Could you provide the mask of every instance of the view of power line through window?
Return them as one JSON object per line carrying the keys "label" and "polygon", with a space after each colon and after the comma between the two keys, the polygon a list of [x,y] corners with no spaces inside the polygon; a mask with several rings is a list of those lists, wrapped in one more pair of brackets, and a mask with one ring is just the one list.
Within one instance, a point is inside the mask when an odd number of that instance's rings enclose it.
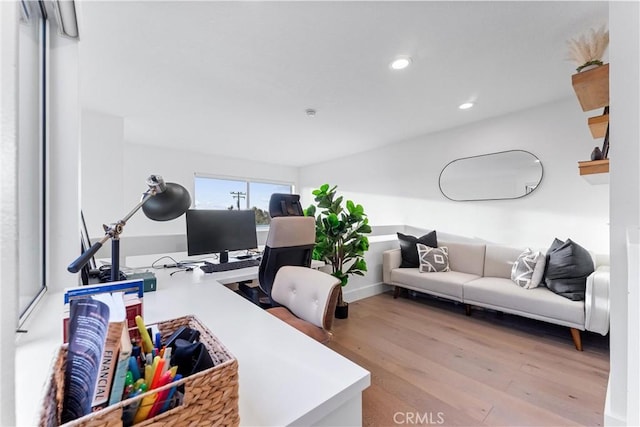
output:
{"label": "view of power line through window", "polygon": [[270,221],[268,210],[271,193],[292,193],[292,184],[265,182],[257,182],[245,180],[223,179],[196,175],[194,189],[196,209],[226,209],[230,210],[245,209],[251,209],[255,211],[257,225],[268,225]]}

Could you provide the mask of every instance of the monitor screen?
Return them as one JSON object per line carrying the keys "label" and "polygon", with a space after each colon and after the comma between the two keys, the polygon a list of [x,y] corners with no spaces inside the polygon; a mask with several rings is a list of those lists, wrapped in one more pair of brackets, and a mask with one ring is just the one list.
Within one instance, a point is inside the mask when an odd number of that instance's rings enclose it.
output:
{"label": "monitor screen", "polygon": [[187,243],[189,256],[217,253],[223,253],[227,251],[252,249],[257,248],[257,240],[255,214],[253,210],[213,210],[191,209],[186,212]]}

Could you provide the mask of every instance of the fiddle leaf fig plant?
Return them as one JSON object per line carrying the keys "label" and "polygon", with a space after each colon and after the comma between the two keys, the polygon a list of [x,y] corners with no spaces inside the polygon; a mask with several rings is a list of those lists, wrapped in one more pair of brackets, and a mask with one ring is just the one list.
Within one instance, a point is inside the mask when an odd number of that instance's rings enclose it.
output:
{"label": "fiddle leaf fig plant", "polygon": [[[331,274],[340,280],[343,287],[347,285],[349,276],[354,275],[363,276],[367,269],[364,253],[369,249],[369,242],[366,235],[372,232],[363,207],[348,199],[343,207],[344,197],[337,195],[337,186],[331,187],[327,184],[323,184],[320,188],[313,190],[315,204],[310,205],[305,211],[305,216],[314,216],[316,221],[316,244],[313,254],[313,259],[320,260],[330,265],[332,270]],[[341,292],[338,301],[338,306],[345,306]]]}

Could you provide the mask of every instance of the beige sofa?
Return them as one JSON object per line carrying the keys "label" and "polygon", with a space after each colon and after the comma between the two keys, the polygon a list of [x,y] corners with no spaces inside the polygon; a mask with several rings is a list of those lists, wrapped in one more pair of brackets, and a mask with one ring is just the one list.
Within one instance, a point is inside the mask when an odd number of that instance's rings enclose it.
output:
{"label": "beige sofa", "polygon": [[398,297],[400,289],[404,288],[437,296],[466,304],[467,315],[471,315],[471,306],[478,306],[569,327],[576,349],[582,350],[580,331],[586,330],[606,335],[609,328],[609,267],[605,265],[595,265],[596,271],[588,277],[585,301],[574,301],[556,294],[542,285],[533,289],[525,289],[515,284],[510,278],[512,265],[524,249],[477,242],[459,242],[442,240],[438,238],[438,246],[447,246],[451,271],[441,272],[420,273],[418,268],[399,268],[401,261],[401,252],[399,248],[383,252],[383,283],[395,286],[394,298]]}

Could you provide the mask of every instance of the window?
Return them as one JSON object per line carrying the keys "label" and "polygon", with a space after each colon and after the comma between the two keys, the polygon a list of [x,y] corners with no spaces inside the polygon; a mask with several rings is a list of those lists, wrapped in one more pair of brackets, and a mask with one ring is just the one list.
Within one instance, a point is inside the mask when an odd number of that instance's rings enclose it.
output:
{"label": "window", "polygon": [[291,194],[293,190],[293,184],[261,181],[251,181],[243,179],[219,178],[196,174],[195,179],[194,192],[196,209],[253,209],[256,216],[256,224],[260,226],[268,225],[270,221],[268,206],[271,194],[276,193],[284,193]]}
{"label": "window", "polygon": [[19,295],[19,305],[20,321],[24,320],[32,304],[45,289],[45,233],[46,143],[46,54],[47,26],[46,15],[41,2],[29,1],[22,1],[18,40],[18,63],[19,71],[18,94],[18,184],[19,190],[18,205],[19,216],[18,225],[19,240],[18,245],[20,278]]}

